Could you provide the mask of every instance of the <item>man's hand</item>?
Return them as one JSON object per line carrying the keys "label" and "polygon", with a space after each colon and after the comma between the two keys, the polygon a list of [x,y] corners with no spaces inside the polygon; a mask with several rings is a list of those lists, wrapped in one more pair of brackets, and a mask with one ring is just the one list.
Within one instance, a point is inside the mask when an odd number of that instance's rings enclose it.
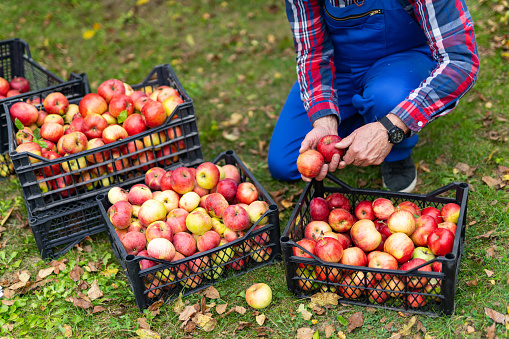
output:
{"label": "man's hand", "polygon": [[[329,115],[318,119],[313,123],[313,128],[306,136],[301,144],[301,149],[300,147],[299,153],[303,153],[307,150],[312,149],[316,150],[317,144],[321,138],[327,135],[337,135],[338,122],[337,117],[333,115]],[[314,178],[320,181],[324,179],[328,171],[334,172],[338,166],[340,159],[339,155],[334,155],[332,161],[328,164],[324,164],[321,169],[320,173]],[[309,182],[313,179],[303,176],[302,177],[303,181]]]}
{"label": "man's hand", "polygon": [[[380,122],[373,122],[360,127],[353,132],[334,146],[342,150],[348,148],[337,168],[342,169],[351,164],[358,166],[378,165],[382,163],[391,150],[393,146],[388,140],[388,136],[386,128]],[[402,128],[406,134],[410,129],[396,116],[390,113],[387,117],[397,126]]]}

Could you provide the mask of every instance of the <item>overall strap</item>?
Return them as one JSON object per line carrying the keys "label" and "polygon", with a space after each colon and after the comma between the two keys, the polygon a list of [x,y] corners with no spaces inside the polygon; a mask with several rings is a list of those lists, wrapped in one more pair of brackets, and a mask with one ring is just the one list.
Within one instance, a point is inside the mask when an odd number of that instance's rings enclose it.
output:
{"label": "overall strap", "polygon": [[398,0],[398,1],[405,10],[412,18],[416,23],[418,23],[417,18],[414,11],[413,7],[408,0]]}

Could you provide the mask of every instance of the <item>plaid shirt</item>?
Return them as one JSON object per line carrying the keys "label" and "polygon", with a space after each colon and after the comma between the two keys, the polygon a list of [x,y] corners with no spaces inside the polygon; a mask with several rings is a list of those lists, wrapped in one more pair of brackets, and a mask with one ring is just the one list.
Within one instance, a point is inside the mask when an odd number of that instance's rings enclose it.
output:
{"label": "plaid shirt", "polygon": [[[411,2],[418,21],[429,41],[432,54],[438,65],[426,80],[396,107],[390,112],[401,118],[413,133],[420,131],[425,125],[438,117],[446,114],[454,109],[458,101],[475,83],[478,71],[479,63],[472,19],[463,0],[416,0]],[[286,0],[286,11],[293,35],[295,49],[297,56],[297,72],[304,104],[311,122],[326,115],[339,114],[335,90],[335,66],[333,62],[333,46],[322,15],[321,2],[326,1],[337,7],[343,7],[352,4],[354,0]]]}

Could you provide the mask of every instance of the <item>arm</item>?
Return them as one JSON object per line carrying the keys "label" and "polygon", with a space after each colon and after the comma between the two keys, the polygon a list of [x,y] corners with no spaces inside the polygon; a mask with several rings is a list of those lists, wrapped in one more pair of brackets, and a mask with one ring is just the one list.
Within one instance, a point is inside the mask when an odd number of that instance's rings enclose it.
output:
{"label": "arm", "polygon": [[[313,129],[305,138],[301,145],[300,153],[308,149],[315,149],[320,138],[329,134],[337,134],[337,127],[340,121],[335,88],[335,69],[333,61],[333,47],[322,17],[322,9],[318,0],[286,0],[286,7],[287,17],[291,27],[296,54],[298,79],[300,86],[302,99],[310,120],[313,125]],[[338,156],[328,165],[323,165],[321,173],[317,176],[317,180],[322,180],[328,170],[335,170],[339,162]],[[311,178],[302,177],[306,181],[310,182]]]}

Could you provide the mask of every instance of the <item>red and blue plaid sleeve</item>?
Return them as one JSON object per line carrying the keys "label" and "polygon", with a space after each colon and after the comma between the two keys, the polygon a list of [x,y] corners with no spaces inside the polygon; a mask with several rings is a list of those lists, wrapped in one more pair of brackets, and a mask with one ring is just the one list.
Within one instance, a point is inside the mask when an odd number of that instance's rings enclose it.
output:
{"label": "red and blue plaid sleeve", "polygon": [[430,43],[430,47],[434,58],[437,62],[437,66],[428,77],[402,102],[391,112],[399,116],[413,132],[418,132],[428,123],[440,116],[447,114],[455,108],[459,100],[474,84],[477,78],[479,63],[473,22],[464,0],[417,0],[412,2],[416,16]]}
{"label": "red and blue plaid sleeve", "polygon": [[320,1],[316,0],[286,0],[286,7],[287,16],[292,30],[296,54],[298,79],[301,90],[301,96],[308,115],[312,123],[317,119],[327,115],[335,114],[339,120],[339,114],[335,89],[335,68],[333,62],[333,46],[323,19]]}

